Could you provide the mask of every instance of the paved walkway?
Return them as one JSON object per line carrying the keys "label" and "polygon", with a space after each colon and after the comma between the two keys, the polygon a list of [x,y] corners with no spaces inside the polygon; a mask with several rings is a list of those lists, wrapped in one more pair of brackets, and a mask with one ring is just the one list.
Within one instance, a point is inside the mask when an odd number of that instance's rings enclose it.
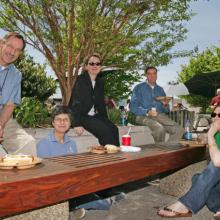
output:
{"label": "paved walkway", "polygon": [[[174,202],[177,198],[160,193],[158,185],[158,181],[148,182],[147,180],[143,180],[132,184],[128,184],[122,187],[124,192],[127,192],[127,198],[124,200],[112,205],[111,209],[108,211],[88,211],[83,219],[86,220],[164,220],[169,218],[162,218],[157,216],[155,206],[163,207]],[[205,206],[199,213],[191,218],[179,218],[182,220],[212,220],[212,213],[208,211],[208,210]],[[72,215],[69,220],[73,220],[75,219]]]}

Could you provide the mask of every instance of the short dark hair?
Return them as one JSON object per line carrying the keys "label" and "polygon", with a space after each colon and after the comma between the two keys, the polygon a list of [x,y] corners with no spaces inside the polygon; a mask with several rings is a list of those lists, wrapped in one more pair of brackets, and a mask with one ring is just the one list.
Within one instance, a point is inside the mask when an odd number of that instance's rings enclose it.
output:
{"label": "short dark hair", "polygon": [[57,115],[63,114],[67,114],[68,115],[71,122],[72,122],[72,113],[69,107],[67,106],[61,105],[57,105],[52,112],[51,117],[53,122],[55,118]]}
{"label": "short dark hair", "polygon": [[152,69],[156,71],[157,74],[157,68],[153,66],[148,66],[147,68],[146,66],[145,72],[147,75],[148,70]]}
{"label": "short dark hair", "polygon": [[24,50],[26,46],[26,42],[23,37],[23,36],[16,32],[11,32],[7,33],[3,38],[5,42],[6,41],[12,37],[18,38],[18,39],[22,40],[23,44],[23,46],[22,50]]}

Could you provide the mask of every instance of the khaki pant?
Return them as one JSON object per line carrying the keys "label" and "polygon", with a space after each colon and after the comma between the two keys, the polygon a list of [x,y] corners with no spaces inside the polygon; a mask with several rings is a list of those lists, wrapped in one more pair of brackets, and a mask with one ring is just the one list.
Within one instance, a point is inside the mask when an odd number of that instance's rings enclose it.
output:
{"label": "khaki pant", "polygon": [[0,145],[0,154],[4,155],[4,150],[9,154],[15,154],[19,153],[32,155],[36,155],[36,142],[34,138],[30,135],[23,129],[20,126],[14,119],[10,119],[7,123],[5,127],[3,136],[2,147]]}
{"label": "khaki pant", "polygon": [[167,131],[169,133],[169,137],[168,142],[177,142],[181,139],[184,132],[184,129],[178,124],[169,118],[168,117],[166,114],[162,113],[161,114],[157,114],[159,115],[155,117],[143,116],[136,116],[136,124],[139,125],[143,125],[147,126],[151,129],[152,133],[152,135],[154,138],[155,143],[161,143],[165,141],[165,136]]}

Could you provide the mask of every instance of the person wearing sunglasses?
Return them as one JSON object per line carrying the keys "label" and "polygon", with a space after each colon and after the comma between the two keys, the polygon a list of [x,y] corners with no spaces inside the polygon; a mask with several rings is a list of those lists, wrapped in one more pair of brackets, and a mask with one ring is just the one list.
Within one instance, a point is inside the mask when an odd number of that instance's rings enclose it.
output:
{"label": "person wearing sunglasses", "polygon": [[175,203],[167,207],[158,210],[157,214],[162,217],[171,218],[185,217],[189,217],[196,213],[206,205],[211,212],[215,213],[213,217],[216,220],[220,220],[220,106],[216,106],[211,114],[213,122],[208,132],[208,142],[209,152],[211,160],[205,169],[201,173],[193,175],[192,181],[192,185],[189,191]]}
{"label": "person wearing sunglasses", "polygon": [[119,136],[118,129],[108,118],[106,109],[104,101],[104,85],[101,79],[98,75],[101,70],[101,59],[100,55],[94,53],[88,56],[84,59],[83,74],[79,75],[76,81],[72,90],[72,94],[70,99],[69,106],[73,113],[73,122],[74,130],[79,136],[86,130],[93,134],[98,140],[101,146],[102,145],[110,144],[114,145],[119,146]]}
{"label": "person wearing sunglasses", "polygon": [[211,109],[216,108],[214,107],[220,105],[220,87],[218,90],[217,88],[216,94],[218,94],[211,99],[211,104],[210,102]]}

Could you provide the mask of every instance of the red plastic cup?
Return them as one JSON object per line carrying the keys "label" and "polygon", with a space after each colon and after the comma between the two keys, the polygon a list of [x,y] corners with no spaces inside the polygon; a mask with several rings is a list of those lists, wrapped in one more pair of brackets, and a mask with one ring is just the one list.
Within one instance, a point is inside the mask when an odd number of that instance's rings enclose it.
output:
{"label": "red plastic cup", "polygon": [[122,138],[122,145],[125,146],[131,146],[131,136],[129,135],[123,135]]}

